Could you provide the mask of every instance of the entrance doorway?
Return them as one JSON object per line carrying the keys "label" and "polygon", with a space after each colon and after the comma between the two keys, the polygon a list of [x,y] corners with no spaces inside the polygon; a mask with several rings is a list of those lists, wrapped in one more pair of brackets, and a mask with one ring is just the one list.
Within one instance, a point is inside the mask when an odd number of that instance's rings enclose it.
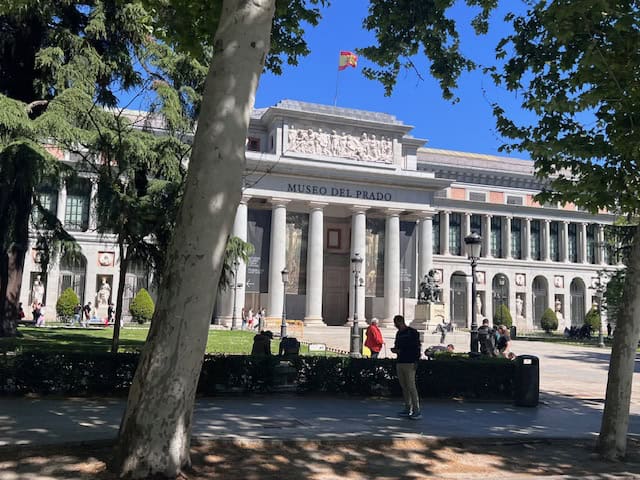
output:
{"label": "entrance doorway", "polygon": [[349,260],[348,255],[340,254],[325,254],[325,262],[323,278],[323,303],[322,314],[325,324],[332,326],[340,326],[345,324],[347,320],[349,312]]}

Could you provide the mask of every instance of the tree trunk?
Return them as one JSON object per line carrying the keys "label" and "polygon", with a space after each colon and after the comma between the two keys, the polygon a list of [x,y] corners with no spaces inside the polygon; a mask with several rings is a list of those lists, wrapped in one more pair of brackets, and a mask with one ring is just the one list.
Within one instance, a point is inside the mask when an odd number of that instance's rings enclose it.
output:
{"label": "tree trunk", "polygon": [[241,180],[245,162],[245,141],[256,89],[270,42],[270,34],[276,0],[225,0],[214,40],[215,51],[207,80],[189,167],[183,200],[179,213],[174,235],[167,253],[166,273],[160,288],[158,304],[129,395],[127,407],[121,426],[113,467],[119,475],[140,478],[155,475],[174,477],[190,462],[189,450],[194,401],[227,240],[241,195]]}
{"label": "tree trunk", "polygon": [[118,242],[119,248],[120,267],[116,300],[116,309],[113,329],[114,327],[112,341],[111,352],[115,354],[118,352],[120,331],[122,312],[122,304],[127,272],[128,268],[129,259],[127,254],[127,250],[124,245],[124,241],[120,237]]}
{"label": "tree trunk", "polygon": [[633,376],[636,357],[636,351],[640,337],[640,227],[636,227],[624,285],[622,308],[615,330],[608,377],[605,405],[597,449],[605,459],[613,460],[625,458],[626,450]]}

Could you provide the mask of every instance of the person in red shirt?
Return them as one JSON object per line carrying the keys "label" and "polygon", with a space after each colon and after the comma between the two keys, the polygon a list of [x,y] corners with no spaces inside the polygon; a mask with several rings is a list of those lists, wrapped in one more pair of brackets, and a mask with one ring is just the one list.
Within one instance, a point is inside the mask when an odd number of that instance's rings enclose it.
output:
{"label": "person in red shirt", "polygon": [[365,346],[369,348],[371,352],[371,358],[378,358],[380,352],[384,344],[384,340],[381,332],[378,326],[378,318],[373,318],[370,325],[366,331],[366,337]]}

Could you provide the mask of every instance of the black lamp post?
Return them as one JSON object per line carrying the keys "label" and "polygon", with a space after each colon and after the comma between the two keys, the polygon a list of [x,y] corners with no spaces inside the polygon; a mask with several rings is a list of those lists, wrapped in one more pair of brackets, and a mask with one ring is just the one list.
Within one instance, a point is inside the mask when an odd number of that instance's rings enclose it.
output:
{"label": "black lamp post", "polygon": [[499,315],[500,324],[503,324],[503,307],[505,299],[504,290],[505,280],[503,276],[498,277],[498,284],[499,290],[494,293],[493,298],[499,301],[499,308],[497,311]]}
{"label": "black lamp post", "polygon": [[598,338],[598,347],[603,348],[604,346],[603,323],[602,308],[602,304],[604,292],[606,287],[602,273],[596,281],[595,290],[595,294],[597,301],[598,313],[600,321],[599,331]]}
{"label": "black lamp post", "polygon": [[232,317],[232,321],[231,330],[237,330],[237,311],[236,306],[237,290],[238,286],[237,277],[239,265],[237,258],[233,263],[234,271],[233,275],[234,275],[233,293],[234,292],[233,298]]}
{"label": "black lamp post", "polygon": [[478,330],[476,306],[477,287],[476,284],[476,270],[477,262],[480,256],[482,237],[475,232],[473,232],[464,238],[467,256],[471,263],[472,288],[471,303],[471,311],[472,315],[471,320],[471,328],[470,351],[476,353],[479,351],[478,342]]}
{"label": "black lamp post", "polygon": [[351,259],[352,265],[352,269],[354,276],[354,302],[353,321],[351,331],[351,338],[350,357],[358,357],[361,355],[360,350],[360,344],[361,342],[358,321],[358,289],[361,270],[362,269],[363,259],[359,253],[355,253],[353,258]]}
{"label": "black lamp post", "polygon": [[282,316],[280,336],[283,338],[287,336],[286,310],[286,291],[287,285],[289,281],[289,270],[285,267],[281,272],[282,279],[283,285],[283,297]]}

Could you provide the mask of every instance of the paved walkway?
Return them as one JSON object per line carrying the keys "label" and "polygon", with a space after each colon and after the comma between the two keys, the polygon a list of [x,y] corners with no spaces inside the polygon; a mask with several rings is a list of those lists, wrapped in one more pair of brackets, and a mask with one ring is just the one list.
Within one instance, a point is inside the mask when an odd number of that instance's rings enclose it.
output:
{"label": "paved walkway", "polygon": [[[472,403],[449,401],[423,401],[424,417],[419,421],[397,418],[399,400],[337,397],[282,395],[225,397],[198,400],[194,416],[194,436],[205,438],[284,439],[410,438],[423,437],[593,438],[600,429],[609,353],[607,349],[529,342],[514,342],[517,353],[533,353],[539,355],[541,366],[541,405],[537,408],[514,407],[508,404]],[[0,398],[0,446],[28,444],[47,444],[115,438],[125,404],[125,399],[44,398]],[[640,437],[640,357],[634,380],[629,432]]]}

